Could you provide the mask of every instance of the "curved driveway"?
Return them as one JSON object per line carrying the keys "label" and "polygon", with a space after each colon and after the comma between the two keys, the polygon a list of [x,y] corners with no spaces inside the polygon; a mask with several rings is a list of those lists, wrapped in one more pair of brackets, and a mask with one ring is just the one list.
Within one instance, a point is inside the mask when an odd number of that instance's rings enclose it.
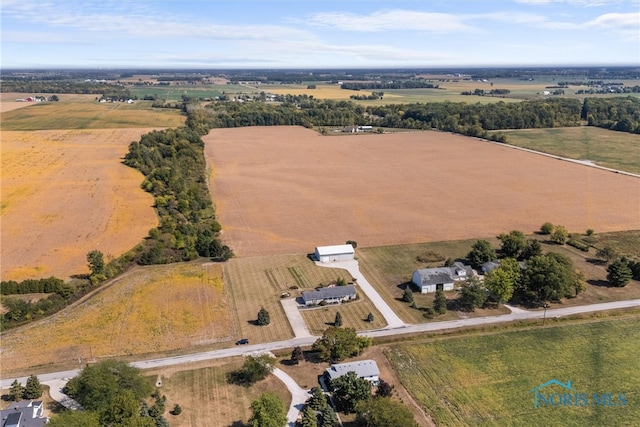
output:
{"label": "curved driveway", "polygon": [[383,329],[391,329],[403,327],[405,324],[396,314],[386,302],[370,284],[362,274],[359,269],[358,260],[353,260],[351,261],[341,261],[326,263],[316,262],[315,264],[320,267],[339,268],[347,270],[356,281],[361,290],[363,291],[381,313],[387,322],[387,327]]}

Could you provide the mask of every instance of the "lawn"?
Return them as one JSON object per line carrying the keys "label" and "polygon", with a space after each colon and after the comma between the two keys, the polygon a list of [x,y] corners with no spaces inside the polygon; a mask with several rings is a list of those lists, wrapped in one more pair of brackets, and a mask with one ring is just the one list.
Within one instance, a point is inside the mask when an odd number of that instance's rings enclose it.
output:
{"label": "lawn", "polygon": [[583,126],[579,127],[543,129],[511,130],[505,131],[508,144],[569,158],[581,160],[589,160],[603,166],[635,173],[640,173],[640,149],[638,149],[638,136],[630,133],[612,131],[600,128]]}
{"label": "lawn", "polygon": [[[250,405],[252,401],[258,398],[262,393],[273,392],[280,396],[287,408],[291,400],[291,395],[279,379],[272,375],[250,387],[245,387],[227,384],[226,374],[241,367],[243,361],[240,357],[224,361],[207,362],[211,366],[193,369],[184,367],[166,368],[161,371],[162,386],[158,391],[167,397],[165,416],[173,427],[200,426],[221,427],[245,425],[251,415]],[[168,413],[177,402],[183,410],[179,416],[173,416]]]}
{"label": "lawn", "polygon": [[[358,300],[338,305],[332,305],[302,310],[303,317],[311,333],[315,335],[321,335],[328,327],[333,325],[337,312],[340,312],[343,320],[343,327],[350,327],[359,331],[364,330],[379,329],[386,326],[383,316],[379,312],[371,301],[366,296],[362,291],[358,289]],[[371,323],[366,321],[367,316],[370,312],[374,315],[374,319]]]}
{"label": "lawn", "polygon": [[[386,354],[405,386],[418,402],[432,417],[437,424],[445,426],[478,425],[496,426],[635,425],[640,417],[640,357],[640,318],[633,317],[521,331],[514,331],[478,336],[438,339],[426,343],[401,345],[389,348]],[[589,405],[581,407],[534,407],[532,389],[552,379],[565,383],[570,380],[575,393],[585,393]],[[618,394],[625,393],[627,405],[617,407],[594,405],[593,393],[612,393],[612,403],[619,403]],[[563,393],[564,389],[551,385],[544,393]]]}
{"label": "lawn", "polygon": [[[224,279],[229,288],[236,327],[236,338],[248,338],[251,343],[277,341],[292,338],[293,334],[287,318],[280,302],[280,295],[288,291],[292,297],[298,297],[303,290],[310,290],[321,284],[326,285],[339,278],[350,280],[348,273],[344,270],[318,267],[304,254],[290,254],[273,256],[234,258],[224,264]],[[262,306],[269,312],[271,323],[263,327],[255,325],[257,314]],[[352,303],[341,306],[343,316],[351,318],[351,304],[355,307],[362,303]],[[289,289],[297,285],[298,289]]]}
{"label": "lawn", "polygon": [[[430,321],[423,316],[423,312],[411,307],[408,303],[401,301],[406,283],[410,282],[413,271],[417,269],[442,266],[443,262],[435,262],[425,263],[417,260],[417,256],[422,256],[428,251],[439,254],[445,259],[450,257],[456,259],[464,258],[470,250],[476,239],[468,240],[429,243],[365,248],[358,248],[357,252],[360,268],[367,279],[392,308],[406,323],[421,323]],[[432,307],[434,294],[421,294],[414,291],[414,299],[418,307]],[[495,308],[493,309],[477,310],[473,313],[467,313],[472,317],[487,315],[494,315],[508,313],[505,308]],[[433,320],[452,320],[460,317],[456,312],[450,311],[444,315],[438,316]],[[448,299],[452,300],[457,297],[457,291],[446,292]],[[489,239],[494,247],[498,247],[497,239]]]}
{"label": "lawn", "polygon": [[8,130],[22,131],[64,129],[83,129],[155,127],[175,127],[183,125],[186,117],[177,109],[153,109],[150,101],[137,101],[133,104],[119,103],[99,103],[92,99],[82,98],[70,98],[70,101],[39,103],[3,113],[2,122],[3,131]]}

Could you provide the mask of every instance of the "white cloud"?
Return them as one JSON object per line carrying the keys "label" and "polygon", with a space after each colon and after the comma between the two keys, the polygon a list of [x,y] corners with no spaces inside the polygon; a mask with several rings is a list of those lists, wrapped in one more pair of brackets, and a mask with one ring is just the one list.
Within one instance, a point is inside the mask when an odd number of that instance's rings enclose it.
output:
{"label": "white cloud", "polygon": [[611,29],[634,29],[640,33],[640,10],[639,12],[629,13],[609,13],[601,15],[594,19],[584,24],[585,27],[595,27]]}
{"label": "white cloud", "polygon": [[445,13],[439,13],[402,10],[384,10],[365,15],[358,15],[350,13],[330,12],[313,14],[308,21],[311,26],[328,27],[346,31],[363,32],[371,32],[395,30],[400,31],[407,30],[445,33],[471,30],[472,28],[466,24],[461,16]]}

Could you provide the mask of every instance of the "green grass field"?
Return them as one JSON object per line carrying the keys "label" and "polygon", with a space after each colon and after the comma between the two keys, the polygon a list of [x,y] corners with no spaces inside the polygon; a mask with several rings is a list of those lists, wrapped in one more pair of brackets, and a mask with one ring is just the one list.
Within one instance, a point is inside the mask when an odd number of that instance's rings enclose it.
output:
{"label": "green grass field", "polygon": [[[234,258],[224,264],[224,280],[229,289],[230,301],[234,307],[231,311],[235,314],[236,333],[237,338],[246,337],[251,343],[277,341],[292,338],[293,333],[280,302],[280,295],[288,291],[292,297],[298,297],[303,290],[312,290],[320,284],[326,285],[340,278],[348,281],[351,277],[346,270],[318,267],[303,254],[293,254],[258,257]],[[350,325],[359,329],[379,327],[385,321],[361,292],[361,301],[339,306],[346,323],[349,318]],[[328,321],[323,315],[323,311],[315,311],[305,314],[311,329],[319,329],[321,324]],[[270,315],[271,324],[263,328],[253,324],[261,307],[265,307]],[[369,311],[373,311],[376,321],[371,324],[361,321],[355,321],[361,316],[363,320]],[[295,285],[299,289],[292,290]],[[363,315],[362,310],[367,310]]]}
{"label": "green grass field", "polygon": [[43,103],[3,113],[2,124],[3,130],[27,131],[36,130],[121,128],[156,127],[161,128],[183,126],[185,118],[178,109],[153,109],[149,101],[137,101],[133,104],[119,103],[99,103],[91,100]]}
{"label": "green grass field", "polygon": [[[413,308],[401,300],[403,289],[399,286],[411,280],[411,275],[415,269],[442,266],[443,262],[424,263],[417,260],[418,256],[430,251],[436,252],[446,258],[464,258],[470,250],[472,245],[478,239],[468,240],[378,247],[372,248],[357,248],[357,255],[361,271],[395,312],[406,322],[413,323],[422,323],[427,321],[422,312]],[[420,307],[431,306],[435,294],[421,294],[414,292],[415,303]],[[499,309],[486,309],[469,314],[473,316],[503,314]],[[459,318],[454,312],[449,312],[443,316],[437,317],[433,320],[449,320]],[[457,297],[457,292],[447,292],[448,299]],[[489,239],[494,247],[498,247],[497,239]]]}
{"label": "green grass field", "polygon": [[[170,423],[172,427],[203,426],[221,427],[245,425],[251,415],[250,403],[263,393],[272,392],[280,396],[287,409],[291,401],[291,395],[279,379],[272,375],[250,387],[245,387],[227,384],[226,373],[240,368],[243,362],[243,358],[235,358],[227,361],[213,361],[214,366],[205,367],[175,372],[173,368],[161,370],[162,378],[162,387],[158,391],[167,397],[165,416]],[[182,413],[176,417],[168,413],[176,403],[182,407]],[[156,376],[150,378],[155,384]]]}
{"label": "green grass field", "polygon": [[[637,425],[640,413],[640,317],[634,317],[521,331],[513,331],[493,334],[440,339],[420,344],[399,345],[388,349],[386,354],[402,381],[416,400],[432,417],[437,425],[448,426],[626,426]],[[586,393],[590,405],[582,407],[534,407],[532,389],[552,379],[565,383],[570,380],[575,393]],[[627,406],[612,407],[593,405],[593,393],[612,393],[616,404],[618,393],[626,393]],[[563,393],[564,389],[554,385],[542,390],[545,393]]]}
{"label": "green grass field", "polygon": [[634,173],[640,173],[640,150],[638,146],[638,136],[630,133],[619,132],[593,127],[579,127],[543,129],[511,130],[505,131],[508,144],[556,155],[581,160],[590,160],[602,166],[618,169]]}

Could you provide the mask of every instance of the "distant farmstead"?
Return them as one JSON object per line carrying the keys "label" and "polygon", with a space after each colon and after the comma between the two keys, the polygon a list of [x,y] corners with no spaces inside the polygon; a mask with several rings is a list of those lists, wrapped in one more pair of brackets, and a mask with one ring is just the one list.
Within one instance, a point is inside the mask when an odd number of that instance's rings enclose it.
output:
{"label": "distant farmstead", "polygon": [[449,291],[454,289],[454,282],[464,280],[474,275],[472,268],[457,261],[453,267],[446,267],[423,269],[415,270],[412,276],[412,283],[419,289],[421,293],[432,293],[438,290]]}
{"label": "distant farmstead", "polygon": [[307,291],[302,293],[303,302],[305,306],[317,305],[323,302],[323,301],[328,304],[333,304],[351,300],[356,298],[356,291],[354,285],[348,285],[346,286],[340,286],[328,287],[313,291]]}
{"label": "distant farmstead", "polygon": [[343,245],[323,246],[315,247],[315,258],[319,261],[323,263],[345,261],[353,260],[355,255],[355,251],[352,245],[348,244]]}

